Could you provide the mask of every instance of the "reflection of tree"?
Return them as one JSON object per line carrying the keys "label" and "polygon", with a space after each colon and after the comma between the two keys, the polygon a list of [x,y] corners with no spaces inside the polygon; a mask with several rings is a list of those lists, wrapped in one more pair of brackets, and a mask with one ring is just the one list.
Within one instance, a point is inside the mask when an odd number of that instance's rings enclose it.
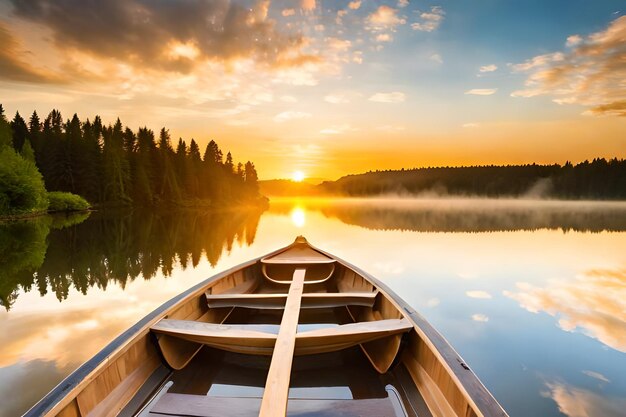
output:
{"label": "reflection of tree", "polygon": [[18,286],[26,291],[30,289],[34,282],[33,273],[43,264],[47,246],[46,238],[50,229],[50,218],[46,217],[32,221],[25,221],[13,222],[0,226],[0,304],[9,309],[16,299]]}
{"label": "reflection of tree", "polygon": [[[85,294],[90,287],[106,288],[110,281],[123,287],[141,274],[147,280],[160,271],[166,276],[170,275],[178,261],[185,268],[190,265],[196,266],[204,254],[212,266],[217,263],[224,249],[230,251],[235,241],[248,244],[253,243],[261,212],[257,210],[240,210],[213,212],[189,210],[163,213],[145,212],[137,210],[108,213],[95,213],[85,222],[74,224],[67,220],[68,227],[57,230],[50,227],[51,219],[42,219],[16,224],[0,226],[0,301],[8,309],[14,301],[18,288],[28,291],[35,281],[41,295],[53,290],[59,300],[66,299],[71,286]],[[58,219],[53,226],[60,227]]]}
{"label": "reflection of tree", "polygon": [[[550,229],[569,231],[599,232],[604,231],[626,231],[626,204],[615,203],[545,202],[506,200],[369,200],[312,200],[299,201],[306,209],[321,211],[325,216],[336,218],[345,223],[376,230],[401,230],[427,232],[481,232]],[[287,213],[295,203],[272,204],[272,212]]]}

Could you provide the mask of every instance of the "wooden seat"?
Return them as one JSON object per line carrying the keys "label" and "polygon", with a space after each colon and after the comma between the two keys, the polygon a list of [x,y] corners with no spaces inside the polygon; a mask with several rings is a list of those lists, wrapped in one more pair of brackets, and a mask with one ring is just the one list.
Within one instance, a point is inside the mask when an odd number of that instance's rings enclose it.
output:
{"label": "wooden seat", "polygon": [[[206,323],[193,321],[164,319],[152,326],[152,331],[163,334],[233,352],[261,355],[271,355],[277,338],[277,326],[251,324],[239,325]],[[407,332],[412,329],[412,325],[405,319],[389,319],[383,320],[354,323],[296,333],[295,342],[295,355],[301,355],[321,353],[335,351],[401,333]]]}
{"label": "wooden seat", "polygon": [[[211,308],[234,307],[266,309],[283,309],[287,298],[287,294],[206,294],[207,303]],[[360,306],[371,307],[374,305],[378,291],[373,292],[352,292],[330,293],[306,293],[302,295],[301,302],[301,308],[328,308],[346,306]]]}
{"label": "wooden seat", "polygon": [[[215,397],[200,395],[166,393],[153,405],[146,416],[154,417],[171,416],[204,417],[218,417],[229,416],[248,417],[258,416],[261,404],[261,398],[253,397]],[[348,399],[289,399],[286,416],[314,415],[320,417],[332,417],[336,416],[347,417],[367,416],[378,417],[405,417],[402,408],[394,404],[392,397],[383,398],[363,399],[356,400]]]}

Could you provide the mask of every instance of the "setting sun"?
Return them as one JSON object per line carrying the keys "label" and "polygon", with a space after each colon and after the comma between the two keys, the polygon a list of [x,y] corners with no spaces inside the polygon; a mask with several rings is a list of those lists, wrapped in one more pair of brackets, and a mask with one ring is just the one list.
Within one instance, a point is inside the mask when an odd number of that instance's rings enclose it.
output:
{"label": "setting sun", "polygon": [[295,171],[292,175],[292,180],[296,182],[302,182],[305,178],[305,174],[301,171]]}

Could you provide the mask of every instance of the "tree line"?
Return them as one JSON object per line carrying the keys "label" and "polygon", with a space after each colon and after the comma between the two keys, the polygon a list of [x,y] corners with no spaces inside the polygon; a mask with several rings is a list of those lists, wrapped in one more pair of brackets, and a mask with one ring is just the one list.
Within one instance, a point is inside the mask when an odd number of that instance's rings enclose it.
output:
{"label": "tree line", "polygon": [[[48,191],[65,191],[80,195],[97,204],[151,206],[171,203],[220,205],[244,202],[258,201],[258,176],[253,162],[235,163],[230,152],[225,155],[216,142],[211,140],[202,152],[197,142],[193,139],[188,143],[180,137],[174,148],[168,129],[162,128],[158,134],[145,126],[135,131],[123,125],[119,119],[113,124],[106,125],[99,116],[81,122],[77,114],[65,121],[58,110],[53,110],[42,120],[35,110],[27,121],[17,112],[10,123],[13,149],[23,155],[32,155]],[[0,105],[0,115],[4,118],[3,110]]]}
{"label": "tree line", "polygon": [[499,166],[437,167],[380,171],[372,171],[362,174],[345,176],[334,182],[324,182],[319,186],[321,191],[327,194],[357,196],[386,195],[450,195],[496,197],[544,197],[570,199],[598,199],[621,200],[626,199],[626,160],[614,158],[609,160],[602,158],[597,158],[590,161],[585,161],[575,165],[568,161],[564,164],[542,165],[535,164]]}

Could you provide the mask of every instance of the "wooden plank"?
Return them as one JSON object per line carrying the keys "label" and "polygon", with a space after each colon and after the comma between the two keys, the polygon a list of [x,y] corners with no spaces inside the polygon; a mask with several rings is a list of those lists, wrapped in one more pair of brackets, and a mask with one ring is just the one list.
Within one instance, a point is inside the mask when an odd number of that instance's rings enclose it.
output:
{"label": "wooden plank", "polygon": [[259,417],[277,417],[286,416],[289,385],[298,322],[306,269],[295,269],[292,282],[291,282],[278,336],[272,357],[260,410]]}
{"label": "wooden plank", "polygon": [[321,329],[298,333],[296,341],[296,354],[300,355],[335,351],[381,339],[386,339],[393,336],[410,331],[413,327],[411,323],[405,319],[390,319],[388,320],[382,320],[347,324],[335,327]]}
{"label": "wooden plank", "polygon": [[[190,321],[164,319],[151,328],[159,333],[185,340],[204,344],[224,350],[242,353],[261,355],[272,355],[275,344],[280,335],[276,333],[276,325],[258,325],[254,324],[236,325],[223,325]],[[405,319],[391,319],[347,324],[295,333],[295,355],[304,355],[322,353],[340,350],[353,346],[374,341],[407,332],[413,328],[411,323]]]}
{"label": "wooden plank", "polygon": [[[154,417],[159,416],[219,417],[227,416],[232,417],[247,417],[259,413],[260,398],[224,397],[216,397],[167,393],[158,402],[152,409],[150,416]],[[383,417],[399,417],[403,414],[397,414],[390,398],[375,398],[371,399],[290,399],[286,416],[312,415],[324,417],[331,416],[354,417],[370,416]],[[274,414],[275,417],[281,414]]]}
{"label": "wooden plank", "polygon": [[[269,309],[283,309],[287,298],[287,294],[206,294],[208,306],[212,308],[235,307]],[[302,295],[301,308],[331,308],[345,306],[349,305],[369,307],[373,306],[378,292],[341,292],[339,293],[306,293]]]}

